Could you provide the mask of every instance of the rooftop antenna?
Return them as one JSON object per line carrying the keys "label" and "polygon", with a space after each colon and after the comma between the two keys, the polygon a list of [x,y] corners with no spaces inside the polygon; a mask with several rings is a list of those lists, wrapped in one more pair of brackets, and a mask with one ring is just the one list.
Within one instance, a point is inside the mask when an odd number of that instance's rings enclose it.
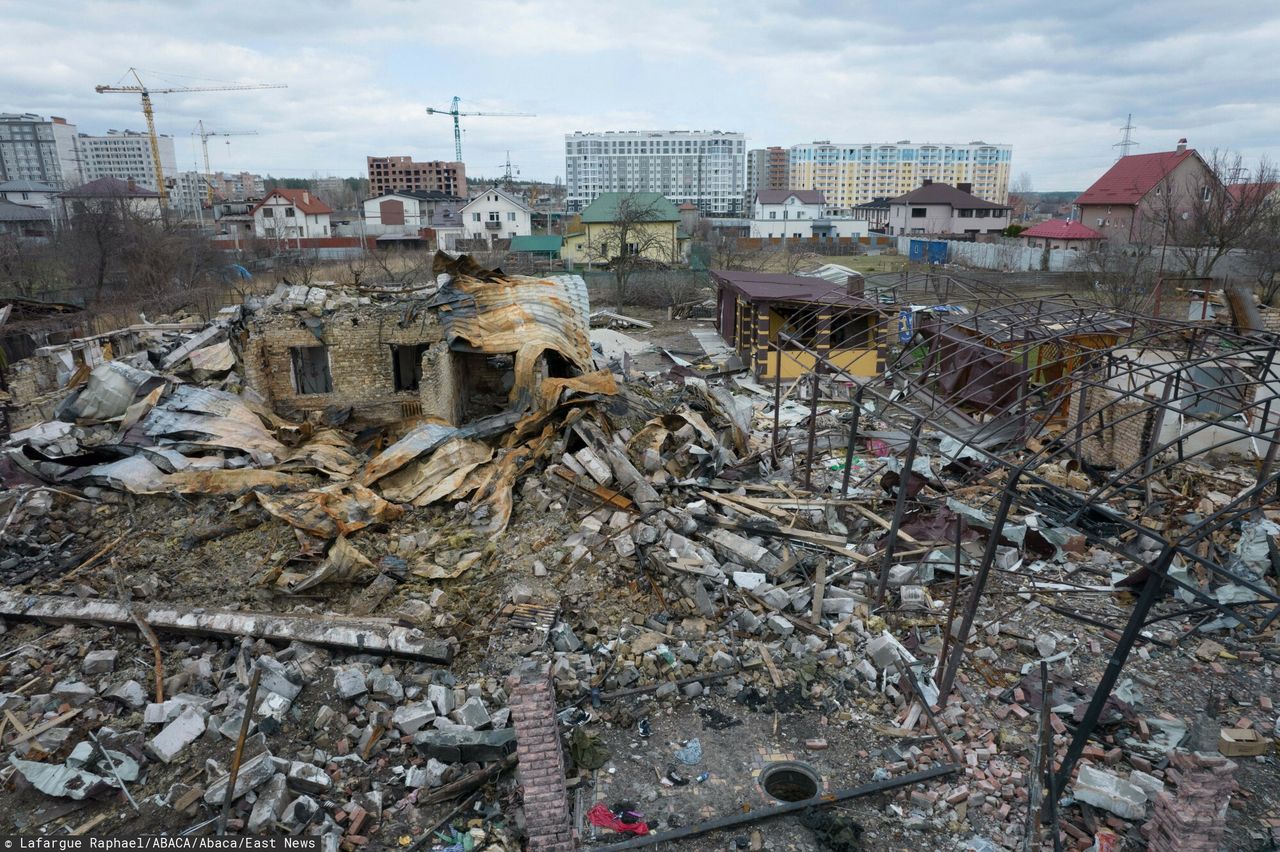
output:
{"label": "rooftop antenna", "polygon": [[1123,132],[1122,140],[1112,146],[1121,150],[1117,160],[1129,155],[1131,148],[1137,147],[1139,143],[1131,137],[1132,132],[1135,128],[1132,124],[1132,114],[1128,114],[1125,125],[1121,129]]}

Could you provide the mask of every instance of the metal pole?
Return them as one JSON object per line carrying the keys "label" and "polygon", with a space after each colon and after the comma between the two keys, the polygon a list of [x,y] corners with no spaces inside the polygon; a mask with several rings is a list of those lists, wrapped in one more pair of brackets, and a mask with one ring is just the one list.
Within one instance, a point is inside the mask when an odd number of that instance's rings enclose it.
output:
{"label": "metal pole", "polygon": [[860,385],[855,393],[853,414],[851,422],[845,460],[841,491],[841,497],[847,497],[851,474],[851,465],[859,428],[864,388]]}
{"label": "metal pole", "polygon": [[820,362],[815,361],[813,375],[812,397],[808,428],[806,471],[804,485],[806,491],[812,490],[811,485],[812,481],[811,476],[815,451],[816,431],[816,422],[820,392]]}
{"label": "metal pole", "polygon": [[959,632],[952,640],[954,644],[940,683],[939,702],[944,702],[949,694],[963,655],[979,602],[985,587],[1000,539],[1002,529],[1010,511],[1016,492],[1016,486],[1023,472],[1019,467],[1011,473],[995,516],[981,563],[973,581],[968,602],[964,611]]}
{"label": "metal pole", "polygon": [[901,522],[904,515],[908,488],[918,442],[924,419],[917,417],[911,433],[898,486],[897,500],[888,535],[885,552],[882,560],[874,602],[878,605],[882,603],[887,584],[889,571],[896,549]]}
{"label": "metal pole", "polygon": [[1148,614],[1155,601],[1175,552],[1173,545],[1166,544],[1161,556],[1152,567],[1128,621],[1100,679],[1086,713],[1077,728],[1054,780],[1054,790],[1062,790],[1071,779],[1072,771],[1099,719],[1103,708],[1144,625]]}
{"label": "metal pole", "polygon": [[252,720],[261,674],[261,668],[255,664],[248,693],[240,731],[229,772],[222,810],[217,827],[217,834],[220,836],[225,834],[237,779],[241,764],[244,746]]}

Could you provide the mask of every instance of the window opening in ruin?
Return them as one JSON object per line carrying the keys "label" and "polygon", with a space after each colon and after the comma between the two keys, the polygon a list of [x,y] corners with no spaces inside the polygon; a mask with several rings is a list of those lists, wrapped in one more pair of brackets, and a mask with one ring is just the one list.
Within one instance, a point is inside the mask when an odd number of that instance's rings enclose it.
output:
{"label": "window opening in ruin", "polygon": [[395,345],[390,346],[393,368],[394,386],[396,391],[419,391],[422,375],[422,356],[429,344],[425,344]]}
{"label": "window opening in ruin", "polygon": [[294,386],[298,394],[316,394],[329,393],[333,391],[329,359],[328,346],[306,346],[304,347],[290,347],[291,369]]}

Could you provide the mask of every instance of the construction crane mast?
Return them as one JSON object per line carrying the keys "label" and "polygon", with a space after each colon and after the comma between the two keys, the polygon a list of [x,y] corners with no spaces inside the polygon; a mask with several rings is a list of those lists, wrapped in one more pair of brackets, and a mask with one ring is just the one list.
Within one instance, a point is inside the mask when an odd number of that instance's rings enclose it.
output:
{"label": "construction crane mast", "polygon": [[452,115],[455,141],[455,156],[457,162],[462,162],[461,129],[459,120],[461,116],[512,117],[535,117],[536,114],[512,112],[459,112],[460,98],[457,96],[453,96],[451,104],[451,108],[447,110],[435,108],[426,108],[427,114]]}
{"label": "construction crane mast", "polygon": [[201,140],[203,155],[203,161],[207,194],[207,200],[212,208],[214,201],[214,192],[212,183],[210,179],[211,172],[207,141],[210,136],[223,137],[257,135],[257,131],[216,131],[206,129],[202,120],[198,120],[195,133]]}
{"label": "construction crane mast", "polygon": [[151,95],[158,94],[251,90],[262,89],[277,89],[288,88],[283,84],[230,84],[214,86],[153,88],[147,86],[141,79],[136,68],[130,68],[127,73],[132,75],[137,84],[128,86],[96,85],[94,90],[99,93],[114,93],[139,94],[146,123],[155,169],[161,205],[167,207],[168,197],[160,155],[158,136],[156,132]]}

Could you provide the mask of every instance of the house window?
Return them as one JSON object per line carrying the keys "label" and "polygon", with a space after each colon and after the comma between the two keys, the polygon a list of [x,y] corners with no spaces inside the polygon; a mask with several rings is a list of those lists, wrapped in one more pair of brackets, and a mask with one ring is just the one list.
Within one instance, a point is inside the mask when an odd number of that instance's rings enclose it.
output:
{"label": "house window", "polygon": [[500,221],[500,215],[498,211],[490,211],[488,215],[488,221],[492,222],[496,222]]}
{"label": "house window", "polygon": [[958,212],[958,216],[961,218],[973,218],[973,209],[960,209]]}
{"label": "house window", "polygon": [[989,218],[991,214],[991,211],[987,209],[977,209],[975,213],[976,218]]}
{"label": "house window", "polygon": [[298,394],[318,394],[329,393],[333,391],[328,350],[328,346],[290,347],[292,377],[295,389]]}
{"label": "house window", "polygon": [[1210,197],[1210,189],[1208,185],[1203,185],[1201,193],[1201,200],[1207,202]]}
{"label": "house window", "polygon": [[770,211],[769,214],[769,218],[772,219],[776,219],[777,216],[776,211]]}
{"label": "house window", "polygon": [[911,218],[925,218],[927,215],[927,209],[923,207],[913,207],[911,210]]}
{"label": "house window", "polygon": [[289,207],[284,210],[286,218],[295,218],[296,213],[295,208]]}
{"label": "house window", "polygon": [[473,222],[481,222],[482,218],[480,212],[473,212],[472,217]]}
{"label": "house window", "polygon": [[273,218],[275,212],[270,208],[263,208],[261,212],[264,218]]}
{"label": "house window", "polygon": [[517,221],[517,217],[515,212],[508,212],[507,217],[508,221],[513,222]]}
{"label": "house window", "polygon": [[390,345],[393,368],[394,387],[396,391],[415,391],[419,389],[422,375],[421,362],[422,354],[428,349],[428,344],[415,344],[411,345]]}

